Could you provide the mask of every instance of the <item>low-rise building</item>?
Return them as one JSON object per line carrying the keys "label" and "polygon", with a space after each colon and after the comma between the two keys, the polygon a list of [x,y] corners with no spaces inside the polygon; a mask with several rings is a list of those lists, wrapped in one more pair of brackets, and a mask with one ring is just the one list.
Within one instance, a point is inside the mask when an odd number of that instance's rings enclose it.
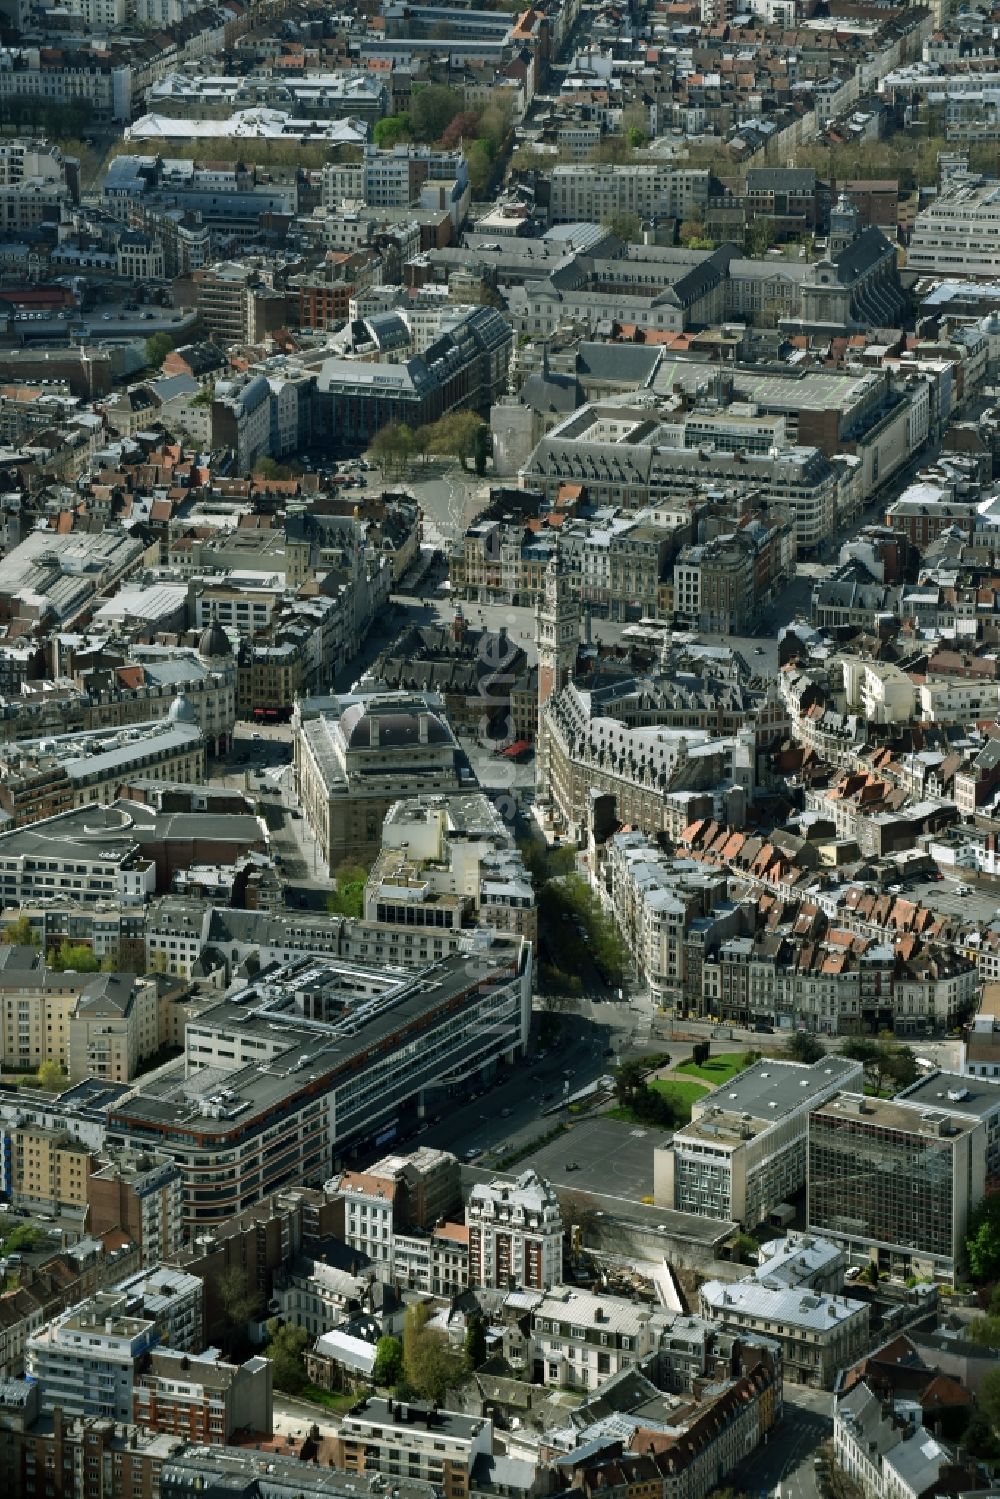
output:
{"label": "low-rise building", "polygon": [[715,1280],[704,1282],[699,1291],[702,1314],[743,1335],[763,1334],[780,1342],[785,1377],[798,1383],[830,1390],[841,1367],[857,1358],[866,1347],[869,1335],[869,1306],[865,1303],[808,1289],[773,1288],[755,1277],[729,1284]]}
{"label": "low-rise building", "polygon": [[361,1474],[373,1471],[389,1475],[398,1474],[405,1468],[407,1475],[436,1485],[446,1495],[466,1499],[473,1485],[473,1469],[479,1456],[492,1455],[493,1429],[489,1417],[465,1415],[412,1402],[389,1401],[369,1396],[344,1415],[334,1442],[332,1458],[340,1469]]}
{"label": "low-rise building", "polygon": [[273,1365],[269,1359],[254,1356],[240,1366],[224,1361],[216,1348],[199,1354],[172,1347],[155,1349],[134,1386],[132,1420],[146,1431],[167,1433],[187,1441],[225,1446],[239,1430],[270,1437],[272,1429]]}

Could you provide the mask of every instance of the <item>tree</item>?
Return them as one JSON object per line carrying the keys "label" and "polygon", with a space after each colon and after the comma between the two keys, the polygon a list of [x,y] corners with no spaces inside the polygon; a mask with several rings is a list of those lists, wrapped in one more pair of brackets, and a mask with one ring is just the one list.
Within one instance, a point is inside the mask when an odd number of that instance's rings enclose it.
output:
{"label": "tree", "polygon": [[174,346],[173,341],[169,334],[161,331],[153,334],[145,341],[145,356],[146,362],[151,368],[159,369],[167,355],[172,351]]}
{"label": "tree", "polygon": [[466,154],[470,185],[474,194],[479,198],[485,195],[491,181],[494,161],[494,154],[488,141],[483,138],[478,138],[473,141]]}
{"label": "tree", "polygon": [[732,1258],[742,1264],[753,1264],[757,1262],[759,1246],[756,1240],[751,1236],[743,1232],[738,1232],[731,1242]]}
{"label": "tree", "polygon": [[452,118],[441,134],[441,145],[447,149],[452,150],[456,148],[466,140],[473,140],[479,135],[479,114],[474,111],[462,110]]}
{"label": "tree", "polygon": [[790,1058],[796,1061],[811,1065],[821,1059],[825,1054],[825,1049],[817,1037],[809,1032],[800,1031],[794,1033],[789,1040],[786,1049]]}
{"label": "tree", "polygon": [[35,946],[39,945],[39,938],[26,914],[22,914],[3,931],[2,940],[4,944],[12,945]]}
{"label": "tree", "polygon": [[464,1345],[464,1353],[467,1366],[470,1372],[480,1368],[486,1359],[487,1351],[486,1330],[483,1318],[475,1314],[471,1314],[468,1319]]}
{"label": "tree", "polygon": [[588,160],[601,164],[618,165],[630,162],[634,156],[634,150],[624,135],[620,134],[611,134],[604,137],[589,154]]}
{"label": "tree", "polygon": [[645,1088],[646,1066],[640,1059],[633,1059],[622,1064],[615,1073],[615,1095],[618,1102],[624,1107],[632,1107],[639,1092]]}
{"label": "tree", "polygon": [[455,411],[447,414],[432,425],[428,433],[428,448],[433,453],[458,458],[464,468],[468,467],[468,460],[475,455],[478,428],[484,424],[482,418],[472,411]]}
{"label": "tree", "polygon": [[995,1349],[1000,1348],[1000,1318],[994,1316],[975,1318],[967,1327],[969,1341],[980,1346]]}
{"label": "tree", "polygon": [[373,438],[369,450],[370,456],[384,474],[391,472],[401,472],[408,468],[411,457],[419,448],[414,432],[405,424],[391,423],[378,431]]}
{"label": "tree", "polygon": [[4,1253],[21,1252],[30,1252],[44,1245],[46,1241],[46,1235],[42,1230],[29,1224],[19,1224],[3,1241],[3,1249]]}
{"label": "tree", "polygon": [[994,1431],[1000,1431],[1000,1369],[994,1369],[987,1372],[980,1384],[978,1394],[978,1404],[981,1411],[986,1417]]}
{"label": "tree", "polygon": [[475,437],[474,463],[475,471],[478,476],[485,475],[491,447],[489,429],[486,423],[481,423],[476,430]]}
{"label": "tree", "polygon": [[622,212],[613,215],[603,221],[606,228],[619,239],[625,242],[636,242],[640,240],[642,232],[642,224],[639,216],[631,212]]}
{"label": "tree", "polygon": [[328,909],[331,913],[353,918],[361,918],[364,907],[364,895],[368,874],[363,866],[346,863],[338,867],[335,875],[337,887],[328,899]]}
{"label": "tree", "polygon": [[881,1095],[887,1082],[891,1082],[895,1090],[908,1086],[917,1079],[918,1071],[916,1060],[911,1048],[897,1045],[885,1040],[866,1037],[857,1037],[849,1040],[843,1047],[843,1055],[862,1063],[866,1080],[876,1094]]}
{"label": "tree", "polygon": [[906,1045],[888,1049],[890,1053],[887,1062],[887,1073],[897,1091],[911,1086],[919,1077],[919,1069],[913,1049]]}
{"label": "tree", "polygon": [[695,1044],[692,1053],[692,1060],[696,1067],[704,1067],[710,1058],[711,1048],[709,1041],[703,1041]]}
{"label": "tree", "polygon": [[976,1282],[986,1282],[994,1280],[1000,1275],[1000,1194],[993,1194],[981,1199],[970,1215],[967,1231],[966,1250],[971,1278]]}
{"label": "tree", "polygon": [[680,243],[687,248],[694,249],[714,249],[714,241],[707,234],[703,220],[699,217],[682,222],[678,232]]}
{"label": "tree", "polygon": [[401,1341],[394,1336],[384,1335],[378,1339],[372,1377],[376,1385],[389,1386],[398,1384],[403,1368],[403,1350]]}
{"label": "tree", "polygon": [[446,85],[430,84],[413,91],[411,100],[410,117],[413,133],[418,141],[429,142],[438,141],[449,124],[462,111],[463,101],[460,95]]}
{"label": "tree", "polygon": [[403,1342],[403,1366],[406,1382],[424,1398],[437,1404],[443,1402],[448,1391],[461,1383],[464,1375],[464,1359],[450,1347],[446,1334],[441,1330],[427,1326],[430,1310],[426,1303],[419,1303],[407,1309],[404,1325]]}
{"label": "tree", "polygon": [[47,964],[57,971],[97,972],[100,966],[97,957],[86,944],[72,944],[64,937],[58,949],[50,949],[47,955]]}
{"label": "tree", "polygon": [[410,137],[412,130],[410,116],[406,112],[386,117],[376,122],[374,129],[374,143],[380,149],[387,150]]}
{"label": "tree", "polygon": [[254,462],[252,470],[254,478],[265,480],[284,480],[292,477],[292,469],[287,465],[280,464],[273,457],[265,455],[260,457]]}
{"label": "tree", "polygon": [[758,258],[763,256],[771,245],[773,235],[771,225],[766,218],[761,217],[756,219],[747,225],[744,235],[744,247],[748,258]]}
{"label": "tree", "polygon": [[262,1302],[261,1293],[250,1281],[247,1272],[240,1266],[234,1264],[223,1269],[215,1280],[215,1289],[226,1330],[227,1341],[235,1341],[235,1336],[244,1333],[247,1323],[259,1314]]}
{"label": "tree", "polygon": [[68,1080],[60,1064],[53,1059],[46,1059],[41,1062],[37,1070],[38,1081],[42,1089],[49,1092],[59,1092],[64,1089]]}
{"label": "tree", "polygon": [[282,1324],[276,1319],[270,1319],[267,1325],[269,1340],[266,1351],[273,1364],[273,1387],[290,1395],[298,1395],[307,1383],[303,1355],[309,1341],[308,1335],[304,1328]]}

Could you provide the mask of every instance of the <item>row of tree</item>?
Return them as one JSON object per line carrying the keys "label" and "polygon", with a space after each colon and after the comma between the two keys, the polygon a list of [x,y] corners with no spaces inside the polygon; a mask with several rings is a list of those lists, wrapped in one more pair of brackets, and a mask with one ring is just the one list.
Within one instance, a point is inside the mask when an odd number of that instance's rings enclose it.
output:
{"label": "row of tree", "polygon": [[393,473],[397,475],[407,473],[413,460],[419,457],[423,463],[430,456],[456,457],[466,469],[471,461],[477,474],[485,473],[490,447],[489,425],[474,412],[462,410],[448,413],[435,422],[413,429],[404,423],[391,423],[381,429],[373,438],[369,450],[370,456],[384,474]]}

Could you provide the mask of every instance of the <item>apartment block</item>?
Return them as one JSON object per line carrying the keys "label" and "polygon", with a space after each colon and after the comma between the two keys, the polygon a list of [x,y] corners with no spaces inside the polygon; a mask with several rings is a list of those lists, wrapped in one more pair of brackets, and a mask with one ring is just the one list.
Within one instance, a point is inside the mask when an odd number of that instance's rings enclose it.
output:
{"label": "apartment block", "polygon": [[90,1076],[124,1082],[135,1076],[143,1059],[155,1052],[158,1045],[157,999],[155,981],[125,973],[64,973],[48,968],[38,949],[8,948],[0,977],[0,1054],[6,1067],[23,1072],[35,1070],[46,1059],[57,1061],[74,1081]]}
{"label": "apartment block", "polygon": [[11,1130],[13,1172],[10,1187],[11,1199],[16,1205],[54,1216],[67,1212],[77,1214],[82,1222],[86,1215],[89,1175],[95,1160],[92,1150],[84,1141],[74,1138],[60,1128],[49,1128],[42,1124],[28,1122]]}
{"label": "apartment block", "polygon": [[26,1370],[40,1384],[42,1412],[50,1414],[59,1407],[65,1415],[105,1417],[125,1423],[132,1419],[134,1378],[141,1363],[158,1341],[157,1323],[151,1318],[130,1315],[126,1310],[127,1298],[116,1292],[103,1292],[61,1315],[27,1339]]}
{"label": "apartment block", "polygon": [[469,1416],[412,1402],[396,1402],[369,1396],[344,1415],[334,1442],[332,1460],[343,1470],[361,1474],[374,1471],[390,1476],[406,1472],[407,1476],[437,1485],[448,1499],[467,1499],[473,1484],[473,1469],[479,1457],[493,1454],[493,1424],[488,1417]]}
{"label": "apartment block", "polygon": [[203,1316],[204,1286],[201,1278],[175,1266],[154,1265],[142,1268],[113,1283],[109,1291],[125,1298],[124,1305],[129,1313],[153,1320],[156,1326],[157,1341],[183,1352],[194,1352],[203,1345]]}
{"label": "apartment block", "polygon": [[23,1499],[129,1499],[159,1499],[163,1466],[182,1449],[180,1441],[172,1436],[140,1432],[116,1419],[75,1415],[58,1406],[52,1410],[50,1419],[38,1422],[20,1438]]}
{"label": "apartment block", "polygon": [[563,1224],[557,1197],[552,1187],[532,1170],[524,1172],[512,1186],[498,1182],[474,1186],[466,1205],[466,1222],[469,1232],[469,1285],[505,1290],[513,1284],[544,1291],[561,1279]]}
{"label": "apartment block", "polygon": [[271,1435],[273,1366],[269,1359],[254,1356],[240,1366],[224,1361],[216,1348],[196,1355],[172,1347],[153,1350],[145,1369],[135,1382],[133,1420],[146,1431],[166,1433],[192,1443],[226,1445],[238,1431],[251,1432],[266,1437]]}
{"label": "apartment block", "polygon": [[153,1151],[134,1150],[126,1148],[103,1151],[88,1179],[89,1228],[97,1237],[118,1227],[139,1245],[144,1264],[172,1258],[181,1247],[183,1226],[181,1174],[175,1162],[167,1155]]}

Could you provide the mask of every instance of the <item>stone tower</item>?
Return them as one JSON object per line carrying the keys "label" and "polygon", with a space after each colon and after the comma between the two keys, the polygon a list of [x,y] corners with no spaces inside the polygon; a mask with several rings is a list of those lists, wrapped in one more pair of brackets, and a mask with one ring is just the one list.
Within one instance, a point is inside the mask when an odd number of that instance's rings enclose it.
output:
{"label": "stone tower", "polygon": [[579,603],[573,592],[568,571],[561,562],[557,553],[547,568],[543,593],[536,607],[536,640],[538,672],[537,773],[537,795],[544,800],[550,796],[548,748],[544,727],[544,708],[549,699],[561,690],[573,676],[580,639],[581,613]]}

